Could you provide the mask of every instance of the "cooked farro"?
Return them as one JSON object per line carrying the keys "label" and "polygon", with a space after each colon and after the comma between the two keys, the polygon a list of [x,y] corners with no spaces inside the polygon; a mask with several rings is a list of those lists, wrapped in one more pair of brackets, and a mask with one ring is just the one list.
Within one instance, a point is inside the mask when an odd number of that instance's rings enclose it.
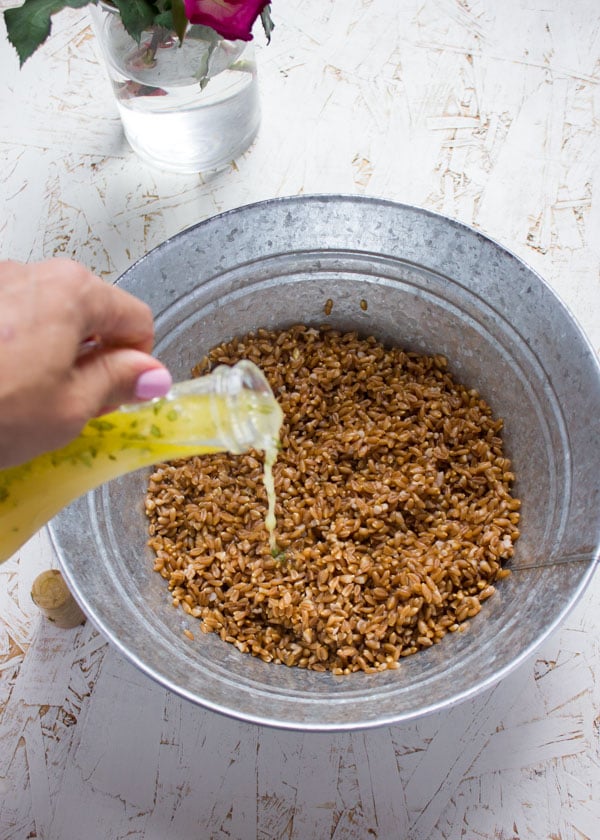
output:
{"label": "cooked farro", "polygon": [[150,478],[146,506],[156,570],[167,580],[174,604],[201,621],[201,628],[264,660],[340,674],[396,668],[400,658],[435,644],[478,613],[483,600],[489,598],[518,537],[519,503],[509,492],[514,478],[500,438],[501,424],[477,392],[454,382],[442,356],[421,356],[349,333],[298,326],[283,331],[260,331],[215,347],[193,372],[203,375],[218,364],[250,359],[263,370],[283,410],[282,448],[274,468],[279,556],[272,556],[265,524],[266,496],[262,480],[262,453],[210,455],[158,466]]}

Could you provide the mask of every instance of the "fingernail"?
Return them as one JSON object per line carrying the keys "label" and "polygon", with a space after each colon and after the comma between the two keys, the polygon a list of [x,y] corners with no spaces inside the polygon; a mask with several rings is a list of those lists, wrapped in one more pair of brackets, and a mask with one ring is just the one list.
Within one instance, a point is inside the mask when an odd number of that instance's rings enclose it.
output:
{"label": "fingernail", "polygon": [[168,370],[164,368],[158,368],[146,371],[138,377],[135,387],[135,397],[144,400],[165,396],[172,384],[172,378]]}

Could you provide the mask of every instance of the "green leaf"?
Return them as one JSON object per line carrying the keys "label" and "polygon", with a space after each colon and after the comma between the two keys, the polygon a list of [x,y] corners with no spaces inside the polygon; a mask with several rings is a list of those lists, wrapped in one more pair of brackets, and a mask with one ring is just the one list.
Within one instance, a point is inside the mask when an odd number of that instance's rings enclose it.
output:
{"label": "green leaf", "polygon": [[172,8],[173,28],[180,40],[180,42],[183,42],[188,24],[188,20],[186,16],[185,9],[184,0],[172,0]]}
{"label": "green leaf", "polygon": [[139,43],[143,31],[150,28],[154,23],[157,11],[151,2],[144,0],[113,0],[114,4],[118,9],[122,19],[123,24],[128,33]]}
{"label": "green leaf", "polygon": [[261,21],[265,34],[267,38],[267,43],[270,43],[271,39],[271,34],[275,26],[272,20],[270,13],[270,4],[262,10],[261,15]]}
{"label": "green leaf", "polygon": [[211,27],[198,24],[195,24],[191,26],[188,37],[192,39],[207,41],[209,44],[213,43],[215,44],[222,40],[220,35]]}
{"label": "green leaf", "polygon": [[[185,12],[185,7],[182,0],[173,0],[173,2],[161,3],[157,0],[156,5],[160,10],[154,19],[154,24],[165,28],[176,33],[182,43],[186,33],[188,22]],[[164,9],[160,8],[165,5]]]}
{"label": "green leaf", "polygon": [[160,13],[155,17],[154,21],[154,25],[162,27],[168,30],[173,30],[174,28],[173,17],[170,9]]}
{"label": "green leaf", "polygon": [[21,66],[37,49],[47,38],[51,31],[51,16],[66,7],[79,8],[89,5],[90,0],[25,0],[24,4],[19,7],[5,10],[4,15],[9,39],[17,51]]}
{"label": "green leaf", "polygon": [[212,28],[201,25],[194,25],[190,31],[190,37],[200,40],[205,40],[208,44],[208,48],[202,56],[197,70],[194,75],[198,80],[202,91],[210,80],[209,71],[210,60],[215,49],[221,40],[221,36]]}

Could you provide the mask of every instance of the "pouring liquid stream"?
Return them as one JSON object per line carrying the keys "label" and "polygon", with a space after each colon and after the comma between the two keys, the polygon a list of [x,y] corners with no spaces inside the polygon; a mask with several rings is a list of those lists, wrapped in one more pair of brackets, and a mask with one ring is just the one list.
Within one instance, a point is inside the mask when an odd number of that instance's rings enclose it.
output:
{"label": "pouring liquid stream", "polygon": [[9,558],[38,530],[65,506],[86,492],[116,477],[160,462],[225,451],[239,454],[250,449],[263,449],[265,453],[265,483],[268,499],[267,527],[271,551],[276,551],[275,524],[275,499],[272,466],[276,458],[282,412],[264,377],[252,363],[244,361],[232,367],[220,366],[209,375],[174,386],[166,397],[120,408],[88,422],[78,437],[64,447],[41,455],[22,465],[0,470],[0,563]]}

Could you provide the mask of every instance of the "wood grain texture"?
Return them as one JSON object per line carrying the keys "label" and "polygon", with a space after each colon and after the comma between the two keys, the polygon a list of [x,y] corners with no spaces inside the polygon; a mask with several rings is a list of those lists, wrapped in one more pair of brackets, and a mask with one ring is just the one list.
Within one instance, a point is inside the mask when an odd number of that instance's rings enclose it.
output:
{"label": "wood grain texture", "polygon": [[[261,133],[250,150],[228,169],[212,178],[168,175],[143,166],[128,149],[85,13],[71,10],[56,17],[51,39],[22,69],[0,31],[0,258],[31,260],[54,255],[76,257],[109,281],[165,238],[215,213],[272,196],[317,192],[360,193],[424,206],[475,226],[522,257],[548,280],[580,321],[596,351],[600,351],[600,17],[597,0],[405,0],[273,0],[277,26],[268,49],[257,31],[263,115]],[[576,609],[524,665],[495,687],[451,709],[402,726],[338,735],[280,732],[228,720],[188,704],[148,680],[104,643],[89,623],[70,631],[57,630],[41,617],[28,596],[35,575],[57,562],[44,530],[0,569],[0,840],[96,840],[370,840],[596,840],[600,835],[600,584],[597,575]]]}

